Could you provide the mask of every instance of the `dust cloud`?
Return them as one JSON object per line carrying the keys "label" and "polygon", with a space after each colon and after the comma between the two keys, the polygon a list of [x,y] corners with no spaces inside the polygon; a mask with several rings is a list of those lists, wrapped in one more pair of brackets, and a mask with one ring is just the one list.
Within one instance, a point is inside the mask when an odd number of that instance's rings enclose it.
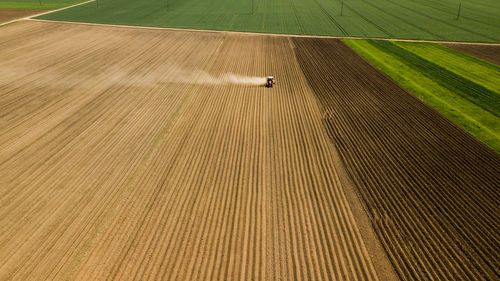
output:
{"label": "dust cloud", "polygon": [[251,76],[247,76],[230,73],[226,73],[218,76],[212,75],[205,71],[199,70],[191,70],[183,68],[176,66],[169,66],[171,72],[169,76],[160,78],[160,81],[168,80],[168,82],[179,82],[191,84],[211,84],[215,85],[222,84],[250,85],[264,85],[266,82],[266,77]]}
{"label": "dust cloud", "polygon": [[218,75],[212,75],[206,71],[194,68],[187,68],[181,67],[175,64],[164,64],[157,66],[153,66],[141,69],[118,69],[116,68],[110,69],[108,77],[110,77],[113,83],[120,85],[126,84],[145,85],[143,84],[151,85],[165,83],[179,83],[205,85],[221,85],[225,84],[244,85],[251,85],[256,86],[265,85],[266,81],[266,77],[250,76],[241,75],[233,73],[226,73]]}
{"label": "dust cloud", "polygon": [[226,85],[224,84],[259,86],[266,84],[266,77],[250,76],[241,75],[230,72],[218,75],[212,75],[206,71],[194,68],[187,68],[181,67],[175,64],[161,64],[159,65],[141,66],[113,65],[103,68],[98,65],[93,65],[82,71],[68,71],[65,69],[51,68],[37,69],[17,68],[14,66],[0,68],[0,76],[4,80],[13,82],[29,75],[32,79],[50,81],[51,87],[64,88],[68,88],[76,85],[83,86],[104,81],[109,84],[115,86],[128,86],[149,87],[160,84],[169,83],[178,83],[208,85]]}

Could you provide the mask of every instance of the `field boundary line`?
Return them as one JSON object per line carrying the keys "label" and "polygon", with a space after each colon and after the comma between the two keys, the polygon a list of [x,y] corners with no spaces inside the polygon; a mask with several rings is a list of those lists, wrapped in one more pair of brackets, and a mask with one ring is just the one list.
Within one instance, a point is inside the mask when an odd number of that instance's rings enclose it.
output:
{"label": "field boundary line", "polygon": [[57,9],[53,10],[51,10],[36,14],[25,17],[20,18],[5,22],[1,23],[0,22],[0,26],[2,26],[17,22],[17,21],[28,20],[32,18],[32,17],[36,17],[51,13],[67,9],[81,5],[96,1],[97,0],[89,0],[84,2],[83,2],[72,5]]}
{"label": "field boundary line", "polygon": [[[349,174],[346,166],[341,156],[337,146],[326,133],[326,136],[330,141],[332,161],[334,169],[334,176],[341,186],[339,193],[343,195],[347,203],[347,207],[351,213],[368,254],[369,258],[373,265],[376,276],[381,280],[398,280],[396,271],[393,267],[389,258],[370,221],[370,215],[368,211],[368,207],[362,199],[361,195],[358,191],[353,180]],[[314,90],[308,85],[308,95],[312,95],[311,97],[314,102],[312,106],[320,113],[320,125],[323,130],[326,130],[323,116],[326,111],[316,98]],[[296,57],[296,46],[292,39],[288,38],[291,50]],[[307,82],[307,77],[301,72],[299,75]]]}
{"label": "field boundary line", "polygon": [[[123,25],[113,24],[97,23],[81,22],[38,19],[31,18],[42,15],[44,14],[39,14],[17,20],[23,20],[54,23],[75,24],[97,26],[143,29],[154,30],[180,31],[187,32],[221,33],[240,35],[250,35],[271,36],[286,37],[309,38],[339,39],[355,39],[378,40],[390,41],[411,42],[418,42],[437,43],[452,44],[473,45],[477,45],[500,46],[500,43],[474,42],[448,41],[432,40],[410,39],[386,38],[369,37],[347,36],[337,36],[315,35],[288,34],[270,33],[249,32],[239,31],[213,30],[180,28],[164,27],[137,26],[131,25]],[[94,1],[96,0],[91,0],[78,5]],[[70,8],[69,6],[62,9]],[[54,10],[54,12],[59,10]]]}

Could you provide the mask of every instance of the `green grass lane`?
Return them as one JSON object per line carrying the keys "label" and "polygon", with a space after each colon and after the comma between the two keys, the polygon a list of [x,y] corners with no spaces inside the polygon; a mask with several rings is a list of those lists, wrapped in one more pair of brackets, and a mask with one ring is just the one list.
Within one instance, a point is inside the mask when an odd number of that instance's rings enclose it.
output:
{"label": "green grass lane", "polygon": [[80,2],[84,2],[84,0],[43,0],[39,1],[33,0],[16,0],[2,1],[0,0],[0,8],[25,9],[57,9],[76,4]]}
{"label": "green grass lane", "polygon": [[[371,40],[370,43],[381,50],[392,54],[399,57],[404,60],[413,68],[418,70],[424,75],[432,79],[442,86],[454,92],[464,98],[489,111],[496,116],[500,116],[500,102],[498,99],[498,93],[488,89],[483,86],[454,73],[438,65],[433,62],[406,50],[389,41]],[[430,43],[422,43],[425,44],[432,44]]]}
{"label": "green grass lane", "polygon": [[427,44],[407,42],[392,42],[395,44],[411,52],[455,73],[456,74],[483,86],[497,93],[497,99],[500,100],[500,77],[500,66],[491,63],[444,46],[440,44]]}
{"label": "green grass lane", "polygon": [[[491,112],[492,107],[486,108],[472,101],[457,89],[449,86],[454,84],[452,81],[443,82],[442,80],[451,79],[456,79],[458,75],[448,75],[451,72],[441,67],[436,68],[430,71],[417,65],[420,59],[415,60],[416,55],[388,41],[361,40],[345,39],[343,41],[376,67],[384,72],[406,89],[423,101],[436,109],[481,141],[500,154],[500,121],[498,107],[494,106],[495,110]],[[447,75],[440,77],[441,73],[435,70],[443,70]],[[468,80],[463,77],[458,80]],[[432,43],[418,43],[421,44],[434,44]],[[492,94],[498,95],[498,91]],[[395,46],[396,48],[389,47],[391,45]],[[478,85],[472,82],[473,85]]]}

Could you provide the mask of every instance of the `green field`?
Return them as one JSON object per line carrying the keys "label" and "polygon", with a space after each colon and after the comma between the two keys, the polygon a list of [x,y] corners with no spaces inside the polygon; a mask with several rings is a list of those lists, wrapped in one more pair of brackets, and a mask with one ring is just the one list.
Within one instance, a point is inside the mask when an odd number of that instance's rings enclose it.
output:
{"label": "green field", "polygon": [[500,42],[500,1],[494,0],[462,1],[462,8],[460,18],[456,20],[460,0],[281,0],[254,0],[252,14],[252,0],[98,0],[98,3],[91,3],[40,17],[44,19],[131,25],[203,29],[277,33],[343,36],[353,36],[458,41]]}
{"label": "green field", "polygon": [[435,108],[452,120],[471,134],[496,151],[500,153],[500,66],[473,57],[448,48],[436,43],[416,43],[373,40],[362,40],[344,39],[345,42],[369,61],[423,101]]}
{"label": "green field", "polygon": [[11,0],[9,1],[0,1],[0,8],[5,8],[28,9],[56,9],[76,4],[76,3],[86,1],[84,0],[39,0],[41,1],[33,0]]}

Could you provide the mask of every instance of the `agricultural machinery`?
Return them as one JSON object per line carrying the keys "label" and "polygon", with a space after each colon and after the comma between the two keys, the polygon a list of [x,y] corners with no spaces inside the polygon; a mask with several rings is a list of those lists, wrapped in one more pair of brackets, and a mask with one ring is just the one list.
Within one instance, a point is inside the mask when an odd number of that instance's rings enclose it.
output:
{"label": "agricultural machinery", "polygon": [[276,82],[273,76],[268,76],[267,79],[266,87],[270,88],[273,87],[274,84],[276,84]]}

